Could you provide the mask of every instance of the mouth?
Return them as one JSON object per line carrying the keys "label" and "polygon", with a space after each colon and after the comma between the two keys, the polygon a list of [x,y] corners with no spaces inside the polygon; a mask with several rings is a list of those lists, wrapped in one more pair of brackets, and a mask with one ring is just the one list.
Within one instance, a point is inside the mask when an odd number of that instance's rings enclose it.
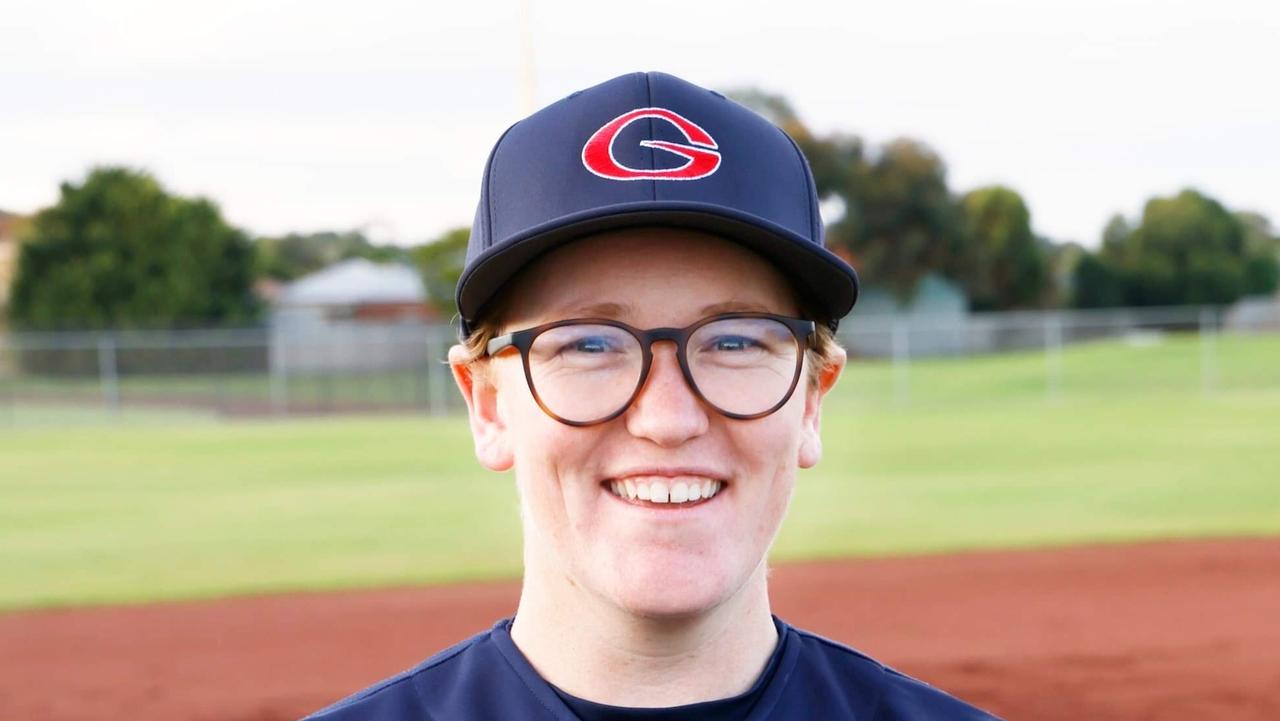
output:
{"label": "mouth", "polygon": [[618,498],[632,505],[667,509],[684,508],[702,505],[713,499],[727,484],[719,480],[695,476],[670,477],[666,476],[631,476],[623,479],[607,479],[601,483],[604,488]]}

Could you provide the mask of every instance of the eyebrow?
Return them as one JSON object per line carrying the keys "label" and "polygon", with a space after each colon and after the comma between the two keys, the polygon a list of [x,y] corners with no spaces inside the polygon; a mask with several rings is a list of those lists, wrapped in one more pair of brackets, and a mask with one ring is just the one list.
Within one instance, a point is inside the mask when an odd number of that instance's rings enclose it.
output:
{"label": "eyebrow", "polygon": [[727,301],[709,305],[702,308],[700,312],[704,315],[712,315],[721,313],[738,312],[758,312],[771,313],[775,311],[762,304],[752,302],[736,301]]}
{"label": "eyebrow", "polygon": [[634,309],[630,305],[611,302],[604,302],[581,305],[573,305],[565,309],[562,313],[566,317],[587,317],[622,318]]}

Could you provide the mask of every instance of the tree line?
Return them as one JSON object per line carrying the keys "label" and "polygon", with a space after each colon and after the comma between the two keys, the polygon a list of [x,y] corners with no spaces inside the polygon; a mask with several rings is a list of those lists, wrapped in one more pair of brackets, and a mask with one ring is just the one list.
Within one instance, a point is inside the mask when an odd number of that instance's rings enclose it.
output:
{"label": "tree line", "polygon": [[93,168],[81,183],[62,182],[57,203],[36,213],[25,227],[7,310],[13,328],[32,330],[76,330],[118,328],[169,328],[255,324],[263,321],[266,312],[261,283],[289,282],[345,259],[358,257],[380,262],[402,262],[419,267],[430,304],[446,319],[454,314],[453,290],[464,259],[468,229],[454,229],[429,242],[411,247],[373,243],[361,231],[334,231],[254,237],[226,222],[216,204],[207,198],[186,198],[169,193],[148,171],[113,166]]}
{"label": "tree line", "polygon": [[[949,188],[943,158],[922,142],[902,138],[873,147],[854,134],[813,134],[783,97],[752,90],[730,94],[789,132],[808,158],[827,214],[827,243],[856,267],[866,285],[883,287],[907,304],[924,276],[938,274],[961,286],[973,311],[1231,303],[1245,295],[1274,293],[1280,280],[1280,239],[1264,215],[1234,211],[1195,189],[1148,200],[1138,218],[1112,217],[1096,251],[1036,235],[1026,203],[1014,188],[998,185],[956,193]],[[61,183],[58,202],[36,214],[27,225],[7,310],[13,327],[23,329],[69,329],[171,327],[259,323],[267,310],[254,286],[268,281],[287,282],[349,257],[414,264],[422,274],[428,302],[446,319],[455,313],[453,290],[462,268],[469,228],[455,228],[430,241],[411,247],[376,244],[359,231],[300,233],[256,238],[226,222],[214,201],[173,195],[148,172],[124,167],[93,168],[81,183]]]}
{"label": "tree line", "polygon": [[1280,273],[1280,239],[1264,215],[1228,210],[1221,202],[1193,189],[1148,200],[1138,218],[1113,217],[1104,228],[1100,247],[1093,251],[1074,243],[1058,243],[1034,233],[1027,205],[1015,190],[998,184],[955,194],[947,186],[945,164],[938,154],[922,142],[901,138],[873,148],[853,134],[813,134],[783,97],[747,89],[729,95],[771,119],[795,139],[809,159],[820,196],[843,211],[827,224],[828,242],[854,264],[867,283],[889,288],[903,301],[909,300],[922,276],[936,272],[963,287],[973,311],[1068,307],[1083,308],[1232,303],[1244,296],[1274,293]]}

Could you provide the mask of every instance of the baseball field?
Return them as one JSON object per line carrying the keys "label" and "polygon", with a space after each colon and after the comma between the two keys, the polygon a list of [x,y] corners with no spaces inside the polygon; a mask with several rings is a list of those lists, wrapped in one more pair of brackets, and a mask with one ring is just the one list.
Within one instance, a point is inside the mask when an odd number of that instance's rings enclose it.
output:
{"label": "baseball field", "polygon": [[[804,472],[773,556],[775,599],[780,616],[848,643],[1012,719],[1273,719],[1280,716],[1280,487],[1280,338],[1261,336],[1216,338],[1209,367],[1203,342],[1175,337],[1072,346],[1050,362],[1040,353],[919,362],[906,369],[876,362],[856,362],[828,403],[822,424],[827,453],[820,467]],[[398,416],[238,421],[172,411],[127,411],[105,425],[75,407],[13,407],[15,422],[0,437],[0,708],[4,719],[287,719],[316,708],[479,630],[513,611],[519,562],[518,517],[512,479],[477,467],[464,419]]]}

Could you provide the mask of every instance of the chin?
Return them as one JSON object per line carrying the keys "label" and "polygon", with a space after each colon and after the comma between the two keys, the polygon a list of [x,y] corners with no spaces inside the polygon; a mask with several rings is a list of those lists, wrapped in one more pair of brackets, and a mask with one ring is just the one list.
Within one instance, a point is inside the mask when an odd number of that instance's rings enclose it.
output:
{"label": "chin", "polygon": [[741,588],[742,584],[731,582],[731,575],[721,570],[690,565],[679,570],[659,565],[634,564],[625,569],[628,575],[613,580],[610,596],[615,605],[634,615],[649,618],[668,618],[675,619],[699,615],[711,611],[729,599]]}
{"label": "chin", "polygon": [[710,612],[725,601],[724,597],[700,596],[678,593],[668,593],[663,595],[649,594],[639,597],[630,597],[617,599],[618,606],[631,615],[643,618],[677,620],[698,617]]}

